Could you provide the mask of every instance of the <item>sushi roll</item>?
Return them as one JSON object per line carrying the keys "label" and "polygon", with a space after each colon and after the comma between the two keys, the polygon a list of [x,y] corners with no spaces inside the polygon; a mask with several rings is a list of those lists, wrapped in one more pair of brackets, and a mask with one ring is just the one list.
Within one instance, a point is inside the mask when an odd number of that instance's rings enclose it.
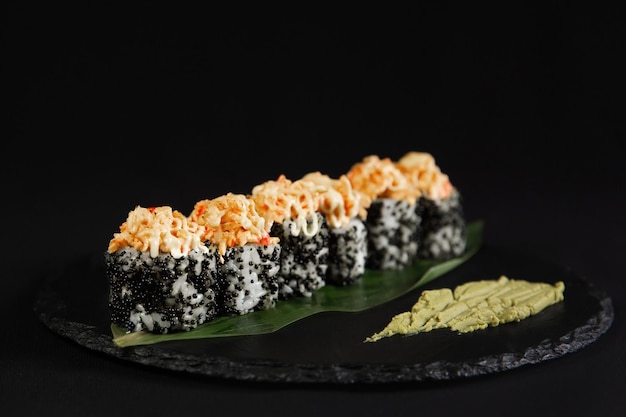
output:
{"label": "sushi roll", "polygon": [[243,315],[254,311],[265,310],[275,307],[279,288],[277,278],[280,266],[280,246],[277,238],[270,237],[265,225],[265,219],[258,214],[253,201],[243,194],[229,193],[215,198],[198,201],[189,217],[193,221],[206,228],[202,238],[208,248],[216,251],[217,255],[216,270],[218,315]]}
{"label": "sushi roll", "polygon": [[421,222],[421,218],[417,209],[418,201],[421,194],[418,189],[412,186],[390,158],[381,158],[376,155],[371,155],[352,165],[346,175],[355,190],[362,195],[361,203],[367,212],[365,220],[368,238],[368,251],[366,267],[371,269],[394,270],[402,269],[413,263],[417,258],[418,246],[418,235]]}
{"label": "sushi roll", "polygon": [[328,225],[329,235],[329,245],[328,266],[325,283],[334,285],[343,286],[351,284],[358,280],[364,274],[367,257],[367,229],[364,222],[367,213],[360,203],[360,194],[356,193],[346,175],[342,175],[338,178],[333,178],[316,170],[305,175],[301,179],[323,187],[322,191],[317,188],[319,195],[319,212],[324,215],[324,222]]}
{"label": "sushi roll", "polygon": [[313,292],[325,286],[325,280],[328,266],[329,240],[329,231],[322,215],[318,210],[319,198],[313,184],[300,180],[293,181],[281,175],[275,180],[269,180],[253,187],[250,197],[255,203],[258,212],[270,224],[270,235],[279,239],[281,248],[279,280],[279,299],[286,299],[294,297],[311,297]]}
{"label": "sushi roll", "polygon": [[216,260],[215,252],[206,247],[202,242],[203,227],[189,220],[181,213],[168,206],[147,208],[139,206],[130,211],[126,220],[112,238],[105,254],[105,268],[109,283],[109,307],[112,323],[129,332],[145,331],[162,334],[177,331],[189,331],[216,316],[217,312],[215,268]]}
{"label": "sushi roll", "polygon": [[452,185],[448,175],[442,172],[435,162],[434,156],[425,152],[408,152],[396,162],[396,166],[422,193],[419,203],[418,209],[422,217],[421,231],[419,236],[418,257],[424,259],[443,260],[462,255],[466,249],[467,239],[467,227],[464,215],[462,196],[458,189]]}

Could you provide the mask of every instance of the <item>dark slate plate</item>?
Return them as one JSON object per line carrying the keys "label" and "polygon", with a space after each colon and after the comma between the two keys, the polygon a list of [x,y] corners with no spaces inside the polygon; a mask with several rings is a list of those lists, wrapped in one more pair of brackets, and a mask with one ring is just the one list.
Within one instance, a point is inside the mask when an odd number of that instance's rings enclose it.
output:
{"label": "dark slate plate", "polygon": [[[44,280],[34,306],[35,313],[49,329],[89,349],[107,354],[119,359],[162,369],[237,380],[300,383],[385,383],[448,380],[495,373],[556,358],[581,349],[597,340],[612,324],[614,315],[611,299],[600,289],[567,268],[542,260],[485,245],[464,264],[418,289],[383,305],[358,313],[320,313],[290,325],[274,333],[261,335],[165,342],[152,345],[119,348],[112,342],[107,305],[108,290],[102,257],[82,258]],[[510,323],[463,335],[443,329],[412,336],[395,336],[372,343],[364,343],[365,338],[382,329],[394,315],[410,309],[424,289],[452,287],[464,282],[485,279],[497,279],[501,274],[516,279],[553,283],[560,280],[565,281],[565,300],[518,323]]]}

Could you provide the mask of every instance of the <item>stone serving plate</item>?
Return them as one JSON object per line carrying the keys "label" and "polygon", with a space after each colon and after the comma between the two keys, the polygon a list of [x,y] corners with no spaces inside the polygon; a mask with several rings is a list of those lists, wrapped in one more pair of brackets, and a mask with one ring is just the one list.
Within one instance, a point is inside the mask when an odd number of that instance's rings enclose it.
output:
{"label": "stone serving plate", "polygon": [[[90,350],[112,356],[120,360],[163,370],[245,381],[296,383],[367,384],[450,380],[497,373],[558,358],[581,349],[597,340],[611,326],[614,316],[611,299],[600,289],[567,268],[542,260],[484,245],[473,257],[460,266],[420,288],[382,305],[357,313],[324,312],[311,316],[272,333],[260,335],[164,342],[151,345],[120,348],[112,342],[107,303],[108,289],[102,256],[81,258],[44,278],[33,309],[40,320],[52,331]],[[501,274],[516,279],[553,283],[562,279],[565,284],[565,300],[517,323],[510,323],[463,335],[442,329],[412,336],[393,336],[374,343],[365,343],[364,339],[383,328],[395,314],[409,310],[424,289],[453,287],[463,282],[486,279],[497,279]]]}

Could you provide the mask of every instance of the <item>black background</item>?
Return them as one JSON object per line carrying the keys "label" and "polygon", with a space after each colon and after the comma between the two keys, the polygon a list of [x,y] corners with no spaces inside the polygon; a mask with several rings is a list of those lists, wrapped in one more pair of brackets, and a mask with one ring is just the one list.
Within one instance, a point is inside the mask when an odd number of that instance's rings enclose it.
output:
{"label": "black background", "polygon": [[[2,143],[3,247],[6,297],[1,309],[6,328],[0,346],[0,396],[7,415],[56,414],[107,415],[127,412],[160,415],[184,408],[188,412],[272,415],[282,411],[304,415],[412,415],[426,411],[450,415],[471,411],[487,415],[570,414],[616,415],[624,406],[624,283],[623,253],[626,248],[624,212],[624,66],[620,61],[626,50],[626,15],[610,7],[517,2],[498,6],[424,4],[410,8],[301,9],[212,9],[138,3],[119,5],[5,4],[2,22],[2,61],[5,126]],[[263,385],[192,377],[133,366],[90,352],[48,331],[32,313],[32,299],[45,272],[84,254],[103,252],[116,229],[135,206],[169,205],[187,214],[196,201],[229,192],[246,192],[258,183],[282,174],[295,178],[317,169],[335,177],[368,154],[397,158],[409,150],[429,151],[463,194],[467,219],[485,219],[485,242],[530,253],[569,267],[603,288],[612,298],[616,313],[614,324],[598,341],[583,350],[556,360],[496,375],[448,383],[365,387]]]}

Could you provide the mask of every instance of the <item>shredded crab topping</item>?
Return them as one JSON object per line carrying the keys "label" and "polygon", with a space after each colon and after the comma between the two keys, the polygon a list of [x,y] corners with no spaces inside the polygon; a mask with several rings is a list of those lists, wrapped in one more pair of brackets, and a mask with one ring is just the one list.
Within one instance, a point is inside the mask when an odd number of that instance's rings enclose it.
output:
{"label": "shredded crab topping", "polygon": [[445,199],[451,194],[453,187],[447,175],[441,172],[440,168],[436,165],[434,157],[430,154],[425,152],[408,152],[396,162],[396,166],[407,178],[411,184],[416,187],[425,195],[430,198],[437,199]]}
{"label": "shredded crab topping", "polygon": [[269,245],[278,243],[278,238],[270,237],[266,225],[265,219],[258,214],[253,201],[243,194],[229,193],[216,198],[197,201],[189,218],[205,228],[203,239],[216,245],[222,258],[228,247],[241,246],[249,243]]}
{"label": "shredded crab topping", "polygon": [[361,204],[367,209],[373,200],[379,198],[389,198],[406,201],[410,204],[413,205],[421,194],[419,190],[411,184],[405,176],[396,166],[390,158],[381,158],[375,155],[365,156],[362,161],[354,164],[346,174],[354,189],[365,196]]}
{"label": "shredded crab topping", "polygon": [[197,248],[206,252],[207,248],[203,245],[202,236],[205,231],[204,227],[186,218],[182,213],[167,206],[146,208],[137,205],[134,210],[130,211],[126,220],[120,227],[120,232],[115,234],[109,243],[108,250],[111,254],[119,249],[131,247],[143,252],[149,252],[151,257],[155,257],[162,253],[169,253],[176,259],[188,254],[190,250]]}
{"label": "shredded crab topping", "polygon": [[291,181],[281,174],[276,180],[270,180],[256,186],[252,190],[250,198],[255,202],[257,210],[261,216],[265,218],[268,223],[267,227],[270,228],[275,223],[281,223],[286,220],[293,220],[299,228],[307,228],[307,218],[316,213],[319,207],[319,193],[326,189],[322,186],[317,185],[309,181],[301,180]]}
{"label": "shredded crab topping", "polygon": [[341,227],[346,225],[353,218],[358,216],[364,219],[366,216],[366,211],[360,203],[361,195],[354,191],[350,182],[346,175],[342,175],[338,178],[333,178],[318,171],[308,173],[302,177],[302,180],[308,181],[324,188],[319,193],[319,211],[324,214],[328,223],[332,227]]}

